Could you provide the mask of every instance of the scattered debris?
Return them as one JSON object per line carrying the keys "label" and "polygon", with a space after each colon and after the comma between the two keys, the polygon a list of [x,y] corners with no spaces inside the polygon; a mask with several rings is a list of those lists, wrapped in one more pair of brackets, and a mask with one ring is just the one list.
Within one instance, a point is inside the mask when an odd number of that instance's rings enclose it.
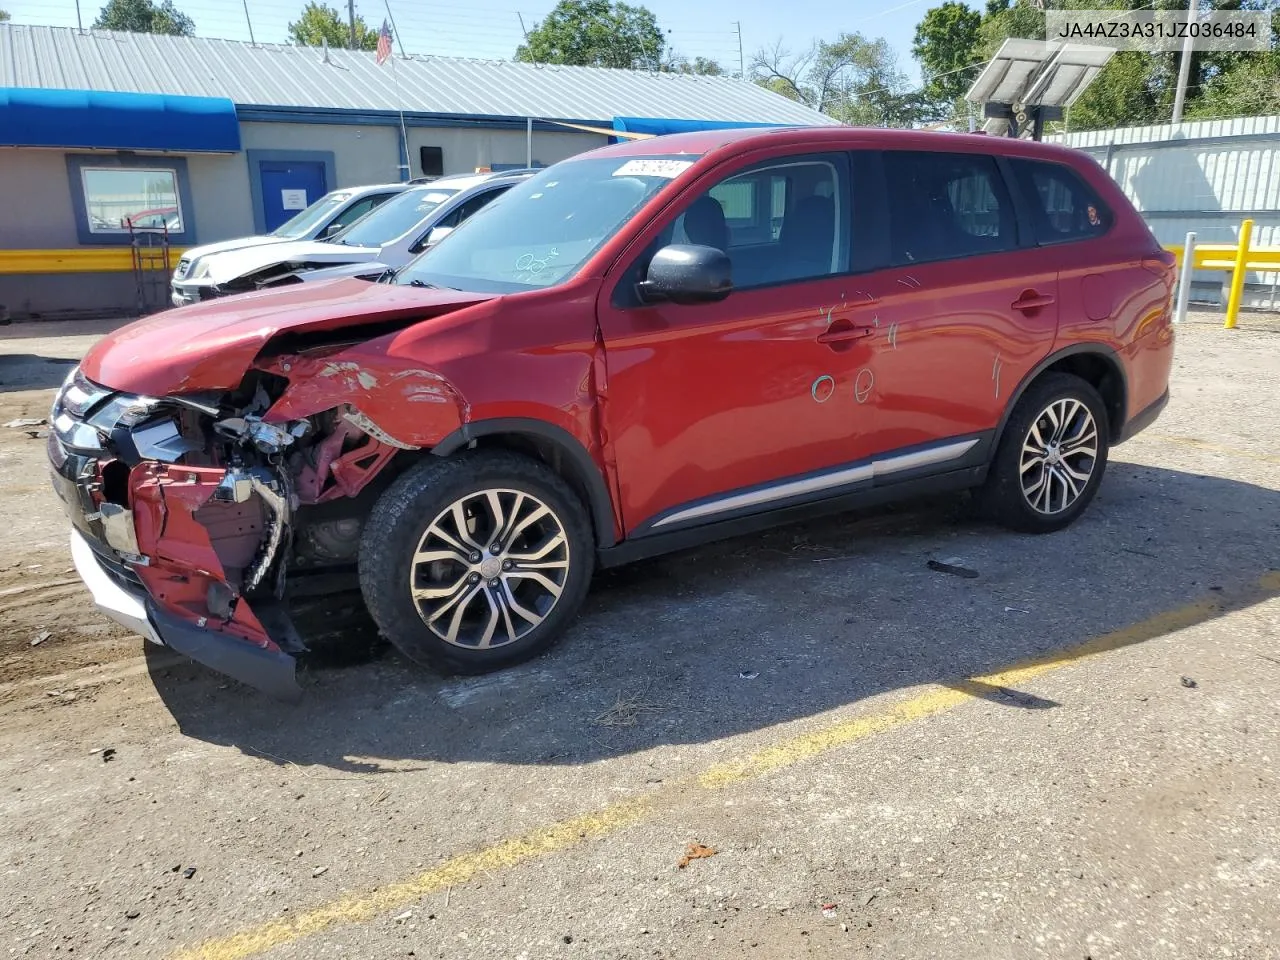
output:
{"label": "scattered debris", "polygon": [[193,878],[198,869],[194,866],[189,866],[183,871],[183,875],[184,879],[189,879]]}
{"label": "scattered debris", "polygon": [[5,428],[15,429],[44,426],[48,423],[47,418],[17,418],[4,424]]}
{"label": "scattered debris", "polygon": [[687,867],[689,863],[696,859],[707,858],[717,854],[719,850],[707,846],[697,842],[692,842],[688,844],[685,854],[682,856],[677,865],[679,869],[683,869]]}
{"label": "scattered debris", "polygon": [[978,572],[969,568],[950,561],[942,561],[930,560],[926,563],[928,568],[937,572],[942,572],[965,578],[976,578],[979,576]]}
{"label": "scattered debris", "polygon": [[615,703],[605,712],[594,718],[593,723],[607,727],[627,727],[634,726],[638,721],[641,714],[646,713],[657,712],[659,707],[643,699],[644,693],[627,697],[619,695]]}
{"label": "scattered debris", "polygon": [[29,439],[47,439],[49,435],[48,430],[27,430],[26,433]]}
{"label": "scattered debris", "polygon": [[1192,678],[1183,675],[1180,679],[1181,685],[1186,688],[1196,688],[1198,685],[1197,681]]}
{"label": "scattered debris", "polygon": [[402,913],[394,917],[393,920],[398,923],[402,923],[411,918],[413,914],[411,910],[407,910]]}
{"label": "scattered debris", "polygon": [[835,903],[824,903],[822,906],[822,912],[825,917],[832,917],[835,915],[838,905]]}
{"label": "scattered debris", "polygon": [[1141,550],[1130,548],[1119,548],[1124,552],[1133,554],[1153,559],[1159,559],[1156,554]]}
{"label": "scattered debris", "polygon": [[1280,665],[1280,658],[1275,657],[1265,654],[1258,654],[1259,657],[1274,664]]}
{"label": "scattered debris", "polygon": [[129,910],[125,912],[125,918],[132,920],[137,919],[140,915],[140,910],[135,908]]}
{"label": "scattered debris", "polygon": [[51,631],[43,630],[34,637],[30,642],[30,646],[34,647],[39,645],[47,640],[52,636]]}
{"label": "scattered debris", "polygon": [[322,867],[317,867],[313,870],[312,877],[317,878],[323,875],[330,869],[326,866],[320,866]]}
{"label": "scattered debris", "polygon": [[1030,613],[1031,611],[1027,609],[1018,607],[1010,606],[1004,606],[1004,612]]}
{"label": "scattered debris", "polygon": [[101,754],[103,762],[109,762],[114,759],[117,752],[115,748],[109,747],[103,749]]}
{"label": "scattered debris", "polygon": [[864,903],[864,907],[870,905],[876,898],[878,894],[878,891],[874,891],[869,894]]}
{"label": "scattered debris", "polygon": [[739,674],[740,679],[749,680],[755,679],[759,676],[759,672],[754,670],[742,670]]}

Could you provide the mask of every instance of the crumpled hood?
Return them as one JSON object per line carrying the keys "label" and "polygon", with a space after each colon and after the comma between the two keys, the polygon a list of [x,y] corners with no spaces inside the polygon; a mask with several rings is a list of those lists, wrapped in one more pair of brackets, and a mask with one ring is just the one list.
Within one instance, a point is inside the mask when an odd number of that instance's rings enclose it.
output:
{"label": "crumpled hood", "polygon": [[379,275],[394,268],[393,263],[388,261],[395,261],[394,266],[401,266],[408,261],[408,256],[401,258],[385,258],[327,267],[323,267],[297,273],[298,279],[305,283],[317,283],[345,277]]}
{"label": "crumpled hood", "polygon": [[380,247],[351,246],[329,241],[290,241],[247,247],[209,256],[206,262],[209,269],[208,281],[218,285],[277,264],[295,261],[335,264],[350,263],[375,259],[381,251]]}
{"label": "crumpled hood", "polygon": [[235,388],[265,344],[281,332],[337,330],[403,320],[406,326],[495,298],[490,294],[373,283],[353,278],[315,284],[295,285],[233,296],[168,310],[125,326],[100,340],[85,356],[80,369],[89,380],[112,389],[149,396]]}
{"label": "crumpled hood", "polygon": [[182,258],[193,263],[203,257],[252,247],[291,242],[286,238],[276,237],[268,235],[255,235],[200,245],[188,249],[182,254]]}

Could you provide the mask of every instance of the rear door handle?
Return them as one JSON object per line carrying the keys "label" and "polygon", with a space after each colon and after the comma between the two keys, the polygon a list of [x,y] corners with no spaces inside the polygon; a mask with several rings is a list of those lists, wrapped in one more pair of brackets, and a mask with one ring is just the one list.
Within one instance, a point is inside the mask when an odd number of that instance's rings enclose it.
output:
{"label": "rear door handle", "polygon": [[871,336],[875,329],[870,326],[847,326],[835,329],[830,328],[817,336],[817,343],[830,343],[856,340]]}
{"label": "rear door handle", "polygon": [[1025,295],[1014,301],[1010,306],[1014,309],[1023,311],[1042,308],[1051,305],[1055,302],[1055,298],[1050,295],[1037,295],[1033,293],[1030,295]]}

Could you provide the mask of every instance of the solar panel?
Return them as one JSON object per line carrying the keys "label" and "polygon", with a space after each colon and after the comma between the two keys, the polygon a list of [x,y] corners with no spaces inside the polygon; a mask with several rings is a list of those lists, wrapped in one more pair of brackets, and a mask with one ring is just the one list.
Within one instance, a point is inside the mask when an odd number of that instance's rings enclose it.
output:
{"label": "solar panel", "polygon": [[1011,38],[1004,41],[994,57],[975,80],[965,98],[976,102],[1064,107],[1073,104],[1117,51],[1112,47]]}

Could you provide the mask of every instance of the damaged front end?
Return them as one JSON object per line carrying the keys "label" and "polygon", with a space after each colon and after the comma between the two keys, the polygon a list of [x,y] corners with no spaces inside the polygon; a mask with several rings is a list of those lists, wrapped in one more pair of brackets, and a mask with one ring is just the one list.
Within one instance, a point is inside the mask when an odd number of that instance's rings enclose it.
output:
{"label": "damaged front end", "polygon": [[280,376],[252,369],[238,389],[152,398],[114,391],[89,381],[77,368],[58,392],[52,410],[48,451],[55,486],[73,526],[71,548],[76,567],[102,610],[130,628],[199,662],[278,697],[295,698],[300,693],[295,676],[295,656],[306,649],[285,608],[287,572],[292,564],[310,569],[351,568],[356,558],[366,489],[400,449],[361,428],[361,415],[345,405],[317,414],[279,422],[263,419],[288,385]]}

